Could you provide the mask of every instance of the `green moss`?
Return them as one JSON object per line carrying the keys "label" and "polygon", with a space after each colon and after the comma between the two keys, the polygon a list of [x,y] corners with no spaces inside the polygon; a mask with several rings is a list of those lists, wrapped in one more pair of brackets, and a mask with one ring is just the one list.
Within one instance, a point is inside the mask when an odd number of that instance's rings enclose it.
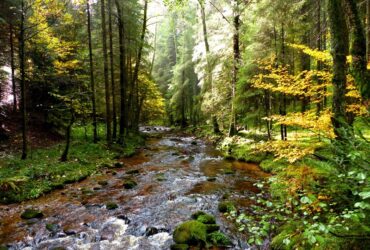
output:
{"label": "green moss", "polygon": [[160,182],[164,181],[168,180],[167,179],[164,174],[165,173],[159,173],[158,175],[157,173],[155,179]]}
{"label": "green moss", "polygon": [[208,235],[207,238],[208,242],[216,246],[228,246],[232,245],[232,243],[230,239],[224,234],[218,231],[217,232],[213,232]]}
{"label": "green moss", "polygon": [[123,187],[126,189],[131,189],[137,186],[137,183],[133,180],[127,180],[123,183]]}
{"label": "green moss", "polygon": [[231,175],[235,174],[235,171],[230,168],[226,168],[228,169],[224,169],[223,172],[225,175]]}
{"label": "green moss", "polygon": [[48,224],[50,223],[46,224],[46,229],[51,232],[56,232],[58,229],[60,227],[56,224]]}
{"label": "green moss", "polygon": [[202,215],[198,216],[198,218],[196,220],[204,224],[215,224],[216,222],[215,218],[214,217],[214,216],[207,214]]}
{"label": "green moss", "polygon": [[173,238],[175,242],[179,244],[198,245],[202,245],[206,244],[207,228],[203,223],[193,220],[189,221],[187,221],[177,226],[173,234]]}
{"label": "green moss", "polygon": [[235,206],[232,202],[228,201],[223,201],[219,203],[218,208],[219,212],[223,213],[227,213],[228,212],[234,211],[236,210]]}
{"label": "green moss", "polygon": [[112,202],[108,202],[106,205],[106,208],[109,210],[113,210],[118,208],[118,205],[117,204]]}
{"label": "green moss", "polygon": [[42,212],[38,210],[31,209],[27,209],[21,214],[21,218],[24,219],[41,218],[44,216]]}
{"label": "green moss", "polygon": [[219,230],[220,228],[220,226],[216,224],[208,224],[206,225],[207,229],[207,233],[211,233]]}
{"label": "green moss", "polygon": [[208,214],[203,211],[198,211],[194,213],[191,215],[192,220],[193,219],[196,220],[199,216]]}

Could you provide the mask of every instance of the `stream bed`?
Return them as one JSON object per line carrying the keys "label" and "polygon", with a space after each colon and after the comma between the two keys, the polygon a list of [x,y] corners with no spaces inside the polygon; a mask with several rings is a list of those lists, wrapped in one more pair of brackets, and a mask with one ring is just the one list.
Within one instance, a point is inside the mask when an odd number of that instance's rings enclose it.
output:
{"label": "stream bed", "polygon": [[[252,201],[247,197],[260,191],[253,185],[258,179],[269,176],[256,165],[238,161],[225,160],[214,146],[194,137],[177,134],[163,128],[156,128],[153,134],[153,128],[147,128],[143,131],[149,134],[146,144],[135,156],[119,160],[125,165],[115,169],[107,169],[78,183],[70,184],[63,189],[54,191],[40,198],[18,204],[0,205],[0,245],[5,245],[10,249],[27,249],[54,250],[87,249],[95,250],[102,249],[130,249],[145,250],[168,249],[173,242],[172,233],[178,224],[189,219],[192,213],[202,210],[215,216],[221,231],[230,237],[234,246],[230,249],[248,249],[245,236],[239,234],[234,226],[217,209],[219,201],[226,196],[233,200],[239,208],[247,207]],[[44,217],[39,219],[24,220],[19,217],[26,208],[35,208],[43,211]],[[136,182],[137,186],[131,189],[125,189],[122,182],[129,178]],[[106,205],[108,203],[118,204],[118,208],[109,210]]]}

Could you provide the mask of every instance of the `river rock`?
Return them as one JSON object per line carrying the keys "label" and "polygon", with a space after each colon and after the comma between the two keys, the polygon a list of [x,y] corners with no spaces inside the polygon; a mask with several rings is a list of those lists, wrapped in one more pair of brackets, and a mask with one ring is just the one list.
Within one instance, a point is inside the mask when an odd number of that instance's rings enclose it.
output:
{"label": "river rock", "polygon": [[137,183],[133,180],[127,180],[123,183],[123,187],[126,189],[131,189],[135,187],[136,185],[137,187]]}
{"label": "river rock", "polygon": [[43,218],[42,217],[44,216],[42,212],[38,210],[32,209],[27,209],[21,214],[21,218],[24,219]]}
{"label": "river rock", "polygon": [[56,233],[58,231],[59,227],[57,224],[48,223],[47,225],[46,223],[46,229],[51,232],[54,233]]}
{"label": "river rock", "polygon": [[133,175],[138,174],[141,172],[137,169],[133,169],[135,170],[130,170],[126,172],[126,174]]}
{"label": "river rock", "polygon": [[106,208],[109,210],[113,210],[119,207],[118,206],[117,204],[112,202],[109,202],[106,204]]}
{"label": "river rock", "polygon": [[98,181],[98,184],[102,186],[104,186],[108,185],[108,182],[106,181]]}

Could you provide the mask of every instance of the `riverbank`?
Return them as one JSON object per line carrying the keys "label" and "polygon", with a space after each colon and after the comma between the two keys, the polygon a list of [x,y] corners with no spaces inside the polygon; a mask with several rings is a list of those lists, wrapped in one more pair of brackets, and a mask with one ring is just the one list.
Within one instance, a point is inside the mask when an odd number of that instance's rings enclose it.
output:
{"label": "riverbank", "polygon": [[132,156],[135,152],[137,148],[144,144],[144,140],[143,135],[137,134],[130,134],[126,139],[124,147],[114,143],[109,149],[103,140],[95,144],[91,140],[90,130],[85,131],[84,127],[74,127],[72,133],[72,138],[68,160],[64,163],[59,160],[64,148],[64,142],[44,146],[31,151],[27,160],[20,160],[19,154],[11,154],[0,159],[0,203],[13,203],[36,198],[55,189],[61,189],[66,184],[80,181],[93,174],[107,168],[121,167],[120,159]]}
{"label": "riverbank", "polygon": [[257,131],[243,131],[232,137],[212,134],[209,127],[206,131],[198,130],[197,135],[201,137],[206,137],[222,151],[225,157],[259,164],[262,169],[273,174],[270,178],[257,184],[261,192],[249,198],[254,201],[250,207],[250,211],[240,211],[237,206],[235,212],[226,214],[249,238],[248,243],[263,248],[290,249],[295,248],[326,249],[361,248],[364,242],[368,242],[369,208],[369,177],[367,172],[369,161],[369,142],[360,134],[341,141],[330,140],[304,130],[297,130],[292,133],[288,141],[274,140],[268,140],[267,135]]}

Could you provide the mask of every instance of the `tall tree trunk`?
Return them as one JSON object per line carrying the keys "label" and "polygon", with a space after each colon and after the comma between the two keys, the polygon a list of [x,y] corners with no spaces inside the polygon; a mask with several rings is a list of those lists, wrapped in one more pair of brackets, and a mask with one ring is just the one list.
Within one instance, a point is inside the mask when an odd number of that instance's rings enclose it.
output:
{"label": "tall tree trunk", "polygon": [[14,45],[14,29],[13,22],[14,21],[10,20],[10,24],[9,26],[10,30],[9,35],[10,33],[10,49],[11,75],[12,85],[13,103],[13,112],[16,112],[17,108],[17,98],[16,91],[15,72],[15,64]]}
{"label": "tall tree trunk", "polygon": [[346,62],[346,56],[348,52],[348,32],[345,18],[345,14],[343,9],[341,0],[328,0],[328,10],[330,30],[331,38],[331,42],[333,61],[333,77],[332,81],[333,83],[333,102],[332,106],[333,114],[332,121],[337,139],[343,139],[342,135],[341,130],[346,123],[345,118],[345,106],[344,104],[345,100],[346,78],[347,65]]}
{"label": "tall tree trunk", "polygon": [[21,159],[24,159],[23,160],[27,158],[27,118],[26,105],[25,74],[25,19],[25,9],[24,0],[22,0],[21,3],[21,18],[20,27],[19,44],[19,48],[20,70],[20,81],[21,99],[20,108],[22,116],[22,154]]}
{"label": "tall tree trunk", "polygon": [[68,160],[68,156],[70,144],[71,134],[71,130],[75,120],[75,117],[73,109],[71,108],[70,112],[71,114],[71,118],[69,123],[66,129],[66,136],[65,134],[66,140],[66,145],[64,150],[59,161],[64,162]]}
{"label": "tall tree trunk", "polygon": [[367,38],[367,62],[370,63],[370,0],[367,0],[366,11],[366,22]]}
{"label": "tall tree trunk", "polygon": [[112,21],[112,9],[111,4],[112,6],[111,0],[108,0],[108,8],[109,36],[109,47],[110,67],[110,76],[112,92],[112,108],[113,128],[112,139],[116,139],[117,135],[117,121],[116,102],[114,74],[114,70],[113,49],[113,42]]}
{"label": "tall tree trunk", "polygon": [[105,7],[105,0],[101,0],[101,4],[102,32],[103,56],[104,58],[104,72],[105,90],[106,112],[106,139],[109,146],[112,142],[111,120],[110,96],[110,89],[108,73],[108,63],[107,44],[106,39],[107,35],[106,28]]}
{"label": "tall tree trunk", "polygon": [[[322,37],[323,37],[322,33],[321,16],[321,12],[322,0],[317,0],[317,21],[316,26],[318,37],[316,45],[316,48],[320,51],[322,51]],[[322,109],[322,102],[318,101],[316,106],[317,110],[317,115],[319,115]],[[317,70],[320,71],[322,70],[322,63],[321,61],[317,61]],[[321,84],[322,83],[319,79],[317,84]],[[323,97],[322,96],[318,96],[319,99]]]}
{"label": "tall tree trunk", "polygon": [[126,94],[127,74],[125,62],[126,59],[124,43],[124,26],[122,12],[120,5],[118,0],[115,0],[115,2],[117,10],[118,17],[117,18],[118,23],[119,39],[119,50],[120,56],[119,54],[120,74],[120,109],[121,107],[120,114],[120,123],[119,138],[119,142],[120,144],[124,144],[124,140],[125,132],[127,128],[126,105]]}
{"label": "tall tree trunk", "polygon": [[367,68],[366,51],[366,44],[365,31],[363,27],[356,3],[356,1],[352,0],[345,0],[351,31],[351,41],[350,52],[352,56],[351,72],[355,79],[356,84],[360,90],[361,94],[365,99],[370,98],[370,80],[368,76]]}
{"label": "tall tree trunk", "polygon": [[[207,61],[206,72],[205,83],[206,85],[205,90],[210,89],[211,91],[211,95],[214,96],[213,78],[212,73],[212,66],[210,60],[210,49],[208,39],[205,10],[204,1],[202,0],[198,0],[200,6],[203,34],[205,46],[206,54],[206,63]],[[218,124],[216,115],[211,115],[212,122],[213,126],[213,131],[216,135],[220,133],[219,125]]]}
{"label": "tall tree trunk", "polygon": [[87,0],[86,6],[87,10],[87,27],[88,35],[89,55],[90,72],[91,90],[92,109],[93,129],[93,143],[97,143],[98,139],[97,126],[96,105],[96,97],[95,86],[94,73],[93,56],[92,47],[91,26],[91,20],[90,7],[89,0]]}
{"label": "tall tree trunk", "polygon": [[[134,72],[133,74],[132,85],[135,89],[136,93],[134,96],[135,99],[134,102],[136,106],[134,110],[138,111],[139,100],[138,91],[138,83],[137,83],[140,66],[142,57],[142,53],[145,41],[145,37],[147,26],[147,18],[148,0],[144,0],[144,10],[143,19],[142,30],[139,45]],[[138,112],[135,112],[133,117],[133,121],[137,121]],[[134,124],[133,128],[137,130],[138,128],[138,124]]]}
{"label": "tall tree trunk", "polygon": [[[282,65],[285,65],[286,61],[286,56],[285,37],[285,32],[284,23],[282,23],[281,28],[281,58],[280,58]],[[287,103],[287,98],[285,94],[281,94],[280,99],[279,107],[279,111],[280,115],[284,116],[286,115]],[[283,140],[287,140],[287,126],[283,124],[280,125],[281,139]]]}
{"label": "tall tree trunk", "polygon": [[234,24],[233,46],[233,66],[232,87],[231,108],[230,126],[229,129],[229,136],[232,136],[236,134],[236,127],[235,129],[236,124],[235,103],[236,87],[238,70],[239,68],[240,55],[239,38],[240,19],[239,8],[239,0],[235,0],[236,7],[235,7],[234,11],[233,26]]}

